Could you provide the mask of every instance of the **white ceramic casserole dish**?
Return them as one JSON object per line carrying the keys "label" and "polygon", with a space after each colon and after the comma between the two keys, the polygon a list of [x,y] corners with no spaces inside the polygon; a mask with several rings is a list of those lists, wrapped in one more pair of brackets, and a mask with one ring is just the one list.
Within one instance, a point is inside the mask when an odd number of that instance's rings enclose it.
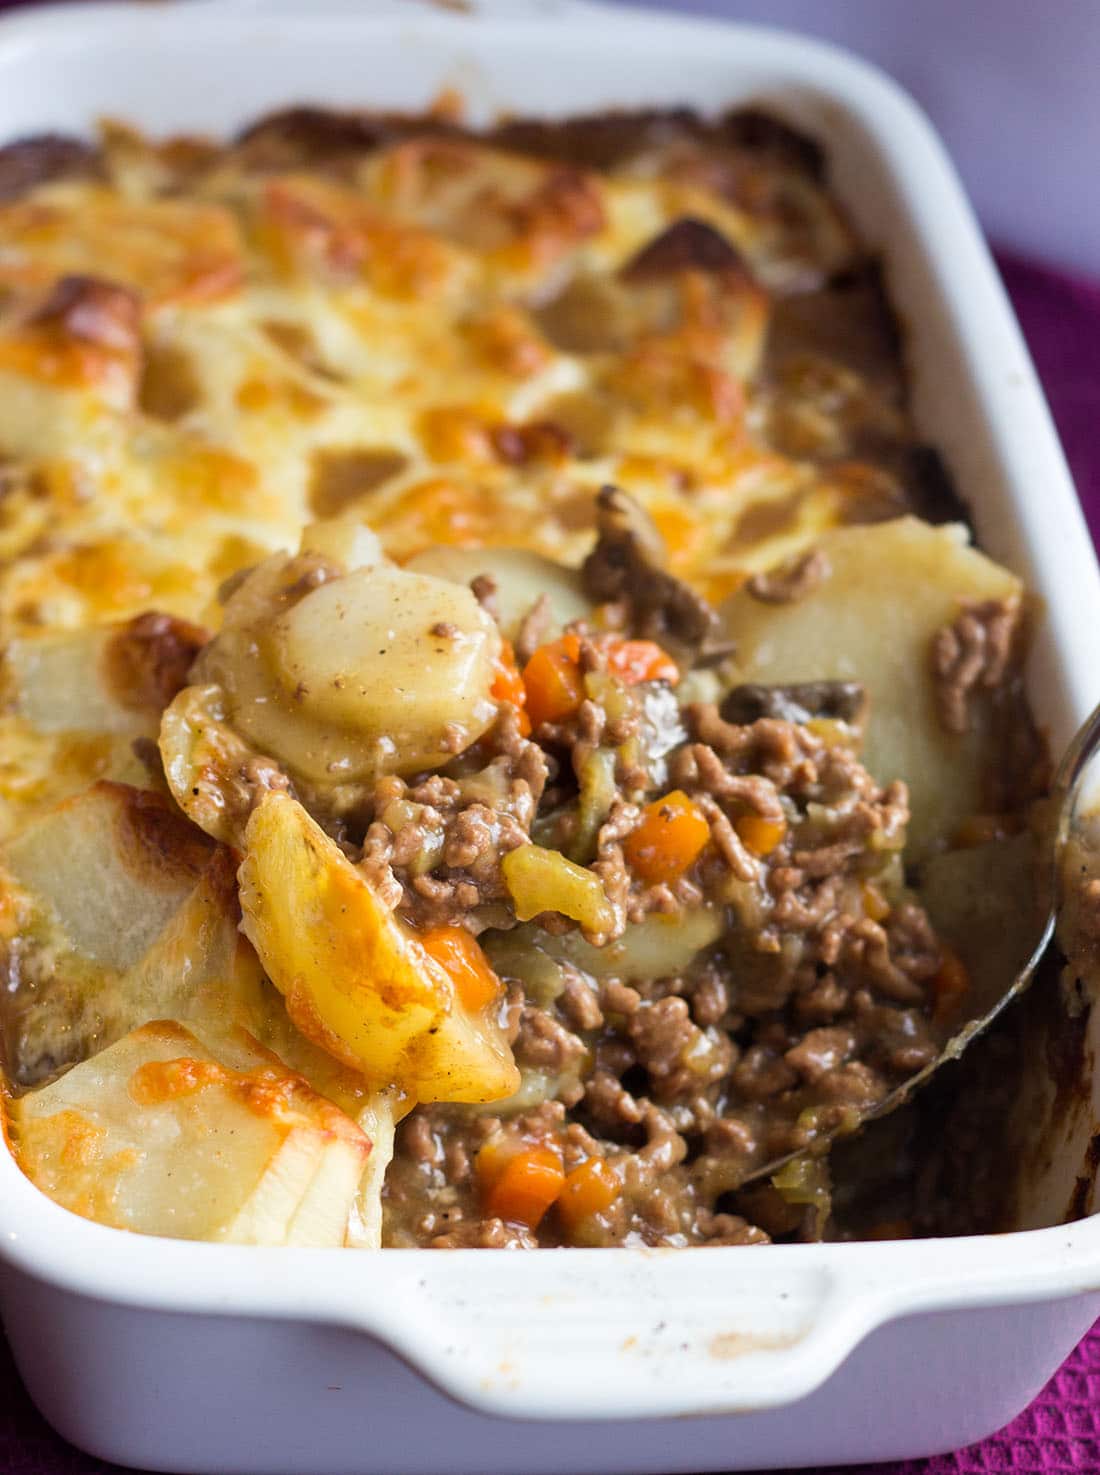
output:
{"label": "white ceramic casserole dish", "polygon": [[[1043,1061],[1036,1063],[1033,1168],[1017,1192],[1019,1233],[959,1240],[678,1251],[475,1252],[262,1250],[130,1237],[69,1215],[37,1192],[0,1152],[0,1306],[19,1366],[38,1405],[65,1436],[101,1457],[149,1469],[315,1475],[421,1472],[693,1471],[828,1464],[929,1454],[983,1437],[1022,1409],[1100,1310],[1100,1217],[1052,1228],[1079,1179],[1078,1210],[1088,1207],[1088,1149],[1099,1110],[1085,1088],[1072,1111],[1054,1114]],[[1032,368],[971,214],[935,137],[910,101],[882,76],[826,47],[763,31],[645,16],[574,4],[490,6],[472,14],[364,1],[353,7],[94,6],[17,15],[0,23],[0,139],[52,128],[83,131],[104,111],[154,130],[226,131],[270,108],[298,101],[421,108],[445,85],[460,87],[475,118],[503,109],[558,115],[619,105],[762,102],[824,142],[834,185],[867,239],[884,253],[892,297],[906,325],[920,429],[946,452],[988,551],[1018,570],[1046,603],[1031,675],[1032,700],[1058,748],[1100,694],[1091,645],[1100,622],[1100,583],[1086,530]]]}

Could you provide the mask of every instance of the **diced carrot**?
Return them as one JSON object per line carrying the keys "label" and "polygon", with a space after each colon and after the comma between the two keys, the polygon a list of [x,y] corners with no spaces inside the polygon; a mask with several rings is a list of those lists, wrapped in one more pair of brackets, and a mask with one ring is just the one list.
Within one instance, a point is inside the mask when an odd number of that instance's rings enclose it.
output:
{"label": "diced carrot", "polygon": [[503,639],[500,654],[497,659],[491,693],[497,701],[508,701],[521,706],[526,703],[526,692],[522,677],[516,664],[514,652],[511,642]]}
{"label": "diced carrot", "polygon": [[534,1230],[557,1198],[565,1182],[565,1174],[560,1155],[551,1148],[535,1146],[518,1151],[509,1158],[485,1195],[485,1208],[490,1215],[509,1221],[523,1223]]}
{"label": "diced carrot", "polygon": [[471,1012],[478,1012],[499,997],[501,990],[500,980],[490,965],[479,943],[466,929],[458,926],[441,925],[421,933],[418,939],[423,947],[448,975],[464,1008]]}
{"label": "diced carrot", "polygon": [[861,889],[864,910],[869,918],[875,922],[881,922],[887,917],[891,909],[889,903],[877,886],[870,882],[864,882]]}
{"label": "diced carrot", "polygon": [[952,949],[944,946],[941,964],[932,981],[934,1002],[933,1017],[940,1022],[950,1018],[955,1012],[961,1000],[970,988],[970,978],[965,963]]}
{"label": "diced carrot", "polygon": [[787,828],[784,820],[771,820],[755,814],[745,814],[734,820],[734,828],[744,845],[755,856],[761,858],[771,853],[783,839]]}
{"label": "diced carrot", "polygon": [[510,1134],[498,1131],[488,1138],[478,1151],[474,1161],[475,1173],[482,1198],[486,1198],[496,1184],[508,1163],[518,1152],[525,1150],[529,1143]]}
{"label": "diced carrot", "polygon": [[655,642],[647,640],[629,640],[607,639],[606,646],[608,670],[628,685],[661,680],[676,684],[680,678],[680,671],[674,660]]}
{"label": "diced carrot", "polygon": [[638,824],[623,840],[623,849],[626,860],[635,873],[650,883],[670,883],[683,875],[699,856],[709,840],[710,827],[702,811],[683,791],[676,790],[645,806]]}
{"label": "diced carrot", "polygon": [[524,668],[522,678],[526,693],[526,706],[533,728],[545,722],[559,722],[573,715],[580,707],[585,695],[582,675],[579,664],[580,642],[576,636],[566,635],[559,640],[537,648]]}
{"label": "diced carrot", "polygon": [[[580,668],[580,638],[571,632],[537,649],[524,668],[522,677],[526,693],[527,709],[533,726],[565,720],[579,709],[585,694],[583,675]],[[629,640],[616,635],[596,636],[596,643],[602,651],[610,673],[628,685],[661,680],[674,684],[680,680],[679,668],[669,655],[655,642],[647,640]]]}
{"label": "diced carrot", "polygon": [[493,681],[489,693],[499,703],[513,704],[519,711],[521,735],[527,736],[531,729],[530,719],[525,710],[527,699],[526,686],[517,666],[512,645],[505,639],[495,665]]}
{"label": "diced carrot", "polygon": [[605,1211],[613,1205],[621,1193],[621,1184],[616,1174],[602,1158],[594,1157],[588,1159],[566,1175],[563,1186],[556,1202],[557,1212],[566,1231],[570,1232],[583,1220]]}

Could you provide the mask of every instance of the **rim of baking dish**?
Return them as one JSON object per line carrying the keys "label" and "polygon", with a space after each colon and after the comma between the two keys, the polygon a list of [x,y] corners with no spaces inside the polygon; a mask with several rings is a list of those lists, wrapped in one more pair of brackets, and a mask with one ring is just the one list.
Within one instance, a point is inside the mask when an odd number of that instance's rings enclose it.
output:
{"label": "rim of baking dish", "polygon": [[[820,1387],[868,1334],[887,1321],[923,1312],[1042,1301],[1100,1292],[1100,1217],[1054,1228],[944,1240],[652,1250],[562,1250],[530,1255],[496,1251],[342,1251],[212,1245],[132,1235],[87,1221],[55,1205],[23,1176],[9,1152],[0,1152],[0,1258],[6,1266],[73,1294],[142,1311],[289,1320],[347,1327],[379,1338],[451,1397],[489,1414],[561,1420],[742,1412],[788,1404]],[[824,43],[757,27],[615,9],[569,0],[482,1],[472,17],[384,0],[325,0],[305,14],[300,0],[236,0],[219,5],[49,7],[0,19],[0,53],[32,55],[42,41],[78,46],[91,27],[124,43],[140,29],[169,43],[175,27],[201,25],[212,46],[238,44],[256,24],[363,31],[401,16],[403,24],[461,38],[471,23],[488,22],[536,44],[567,14],[572,25],[615,25],[620,68],[630,47],[674,37],[750,49],[763,70],[831,96],[872,132],[894,177],[921,182],[905,196],[912,224],[934,266],[951,325],[1000,460],[1043,487],[1042,499],[1012,492],[1013,518],[1024,543],[1060,574],[1045,587],[1070,711],[1081,718],[1094,699],[1088,634],[1100,624],[1100,582],[1086,527],[1029,357],[961,187],[933,130],[909,96],[879,71]]]}

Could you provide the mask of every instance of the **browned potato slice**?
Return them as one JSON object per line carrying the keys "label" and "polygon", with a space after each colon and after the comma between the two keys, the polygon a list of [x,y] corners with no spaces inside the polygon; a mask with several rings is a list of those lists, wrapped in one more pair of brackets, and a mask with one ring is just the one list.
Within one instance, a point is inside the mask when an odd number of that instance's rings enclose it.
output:
{"label": "browned potato slice", "polygon": [[880,783],[903,778],[911,792],[910,855],[919,858],[952,834],[964,817],[981,809],[982,779],[991,754],[989,725],[978,708],[971,732],[959,735],[944,732],[937,717],[929,652],[934,634],[958,615],[962,599],[995,600],[1022,593],[1018,578],[970,546],[963,527],[934,527],[908,516],[882,524],[837,530],[822,537],[818,545],[828,560],[832,574],[802,599],[786,604],[762,603],[743,587],[727,603],[723,612],[728,632],[736,642],[736,681],[784,683],[822,679],[859,680],[872,699],[863,760]]}
{"label": "browned potato slice", "polygon": [[4,685],[13,710],[42,733],[72,731],[136,735],[155,732],[161,711],[184,683],[206,632],[168,615],[150,612],[126,622],[11,641],[4,652]]}
{"label": "browned potato slice", "polygon": [[0,904],[12,933],[0,939],[0,961],[8,984],[0,993],[0,1027],[6,1072],[17,1084],[30,1085],[108,1045],[135,1026],[154,1018],[185,1018],[209,1004],[215,1015],[229,1015],[239,1003],[242,1022],[252,1023],[260,987],[259,965],[239,933],[234,866],[228,852],[214,846],[157,794],[101,782],[32,823],[6,846],[0,878]]}
{"label": "browned potato slice", "polygon": [[143,1026],[50,1085],[14,1101],[11,1113],[17,1159],[31,1180],[64,1207],[105,1224],[149,1234],[247,1244],[338,1246],[344,1244],[371,1142],[356,1125],[242,1031],[211,1049],[183,1026],[163,1020]]}
{"label": "browned potato slice", "polygon": [[213,853],[213,845],[158,795],[111,782],[101,782],[31,824],[8,844],[5,863],[18,884],[45,905],[74,949],[88,959],[119,970],[132,966],[148,949],[197,884]]}
{"label": "browned potato slice", "polygon": [[463,1008],[449,978],[408,929],[382,905],[366,880],[297,802],[284,794],[268,793],[254,812],[245,834],[245,858],[239,873],[243,927],[271,978],[285,996],[289,1015],[303,1034],[379,1086],[396,1085],[420,1101],[488,1102],[511,1095],[520,1079],[499,1026],[487,1010],[475,1015]]}
{"label": "browned potato slice", "polygon": [[[225,692],[217,685],[190,685],[178,694],[161,718],[159,749],[169,789],[182,811],[204,832],[220,842],[240,847],[251,804],[250,787],[243,778],[258,755],[227,721]],[[269,771],[276,772],[276,765],[268,763]]]}
{"label": "browned potato slice", "polygon": [[8,847],[8,873],[0,897],[21,928],[17,969],[8,957],[8,986],[0,995],[0,1022],[7,1073],[17,1085],[33,1085],[104,1050],[136,1027],[168,1018],[187,1023],[216,1049],[244,1029],[364,1128],[379,1148],[368,1159],[348,1227],[348,1244],[362,1246],[379,1244],[382,1178],[392,1153],[393,1122],[402,1110],[401,1096],[374,1093],[363,1078],[305,1039],[289,1021],[281,995],[264,980],[254,952],[239,931],[235,863],[227,849],[212,846],[154,795],[102,783],[33,824]]}

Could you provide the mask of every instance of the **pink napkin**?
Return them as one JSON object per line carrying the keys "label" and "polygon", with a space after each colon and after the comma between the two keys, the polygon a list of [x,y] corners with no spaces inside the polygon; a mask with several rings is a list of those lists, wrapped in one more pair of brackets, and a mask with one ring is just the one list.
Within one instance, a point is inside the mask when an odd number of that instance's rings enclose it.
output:
{"label": "pink napkin", "polygon": [[999,1434],[955,1453],[926,1460],[825,1471],[804,1472],[804,1475],[858,1475],[858,1470],[872,1475],[1096,1475],[1100,1470],[1100,1326],[1099,1322],[1029,1408]]}
{"label": "pink napkin", "polygon": [[1100,419],[1100,282],[1056,273],[1008,253],[1000,253],[997,259],[1041,377],[1094,539],[1100,544],[1100,441],[1097,430]]}
{"label": "pink napkin", "polygon": [[[1100,284],[1066,277],[1007,254],[998,259],[1042,378],[1095,539],[1100,540]],[[1036,1475],[1097,1475],[1100,1470],[1100,1322],[1029,1409],[1000,1434],[952,1455],[874,1467],[876,1475]],[[78,1453],[53,1433],[34,1409],[21,1386],[7,1350],[0,1341],[0,1475],[110,1475],[118,1469]],[[844,1475],[837,1471],[817,1471],[814,1475]]]}

